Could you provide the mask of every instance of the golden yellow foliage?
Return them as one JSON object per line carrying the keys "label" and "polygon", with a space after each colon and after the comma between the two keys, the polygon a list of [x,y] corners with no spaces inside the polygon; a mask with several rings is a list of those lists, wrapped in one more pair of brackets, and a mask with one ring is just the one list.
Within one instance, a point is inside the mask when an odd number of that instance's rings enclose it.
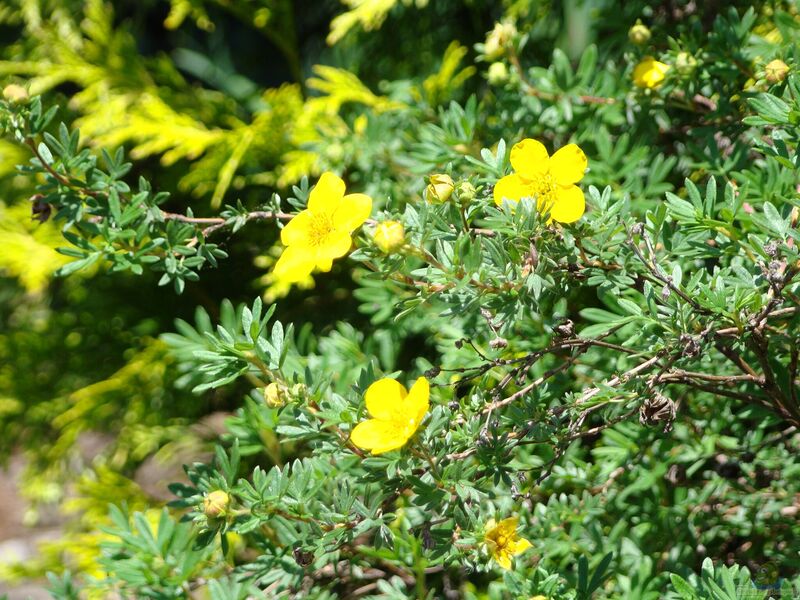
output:
{"label": "golden yellow foliage", "polygon": [[39,223],[32,220],[29,206],[24,203],[10,207],[0,206],[0,273],[6,276],[17,278],[22,286],[30,293],[38,293],[44,289],[57,269],[72,259],[58,253],[55,249],[65,243],[58,228],[50,223]]}

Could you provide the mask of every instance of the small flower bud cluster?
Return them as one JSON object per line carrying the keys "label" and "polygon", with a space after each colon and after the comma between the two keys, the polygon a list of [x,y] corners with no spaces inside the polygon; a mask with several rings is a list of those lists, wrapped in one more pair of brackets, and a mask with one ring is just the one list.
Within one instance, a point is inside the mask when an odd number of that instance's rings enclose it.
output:
{"label": "small flower bud cluster", "polygon": [[498,23],[498,22],[487,36],[485,43],[483,45],[483,55],[488,60],[495,60],[501,57],[506,51],[509,45],[517,34],[517,30],[513,23],[509,22]]}
{"label": "small flower bud cluster", "polygon": [[302,383],[297,383],[288,389],[284,384],[276,382],[271,382],[264,388],[263,392],[265,403],[272,408],[279,408],[285,405],[291,400],[299,401],[304,399],[307,393],[307,386]]}

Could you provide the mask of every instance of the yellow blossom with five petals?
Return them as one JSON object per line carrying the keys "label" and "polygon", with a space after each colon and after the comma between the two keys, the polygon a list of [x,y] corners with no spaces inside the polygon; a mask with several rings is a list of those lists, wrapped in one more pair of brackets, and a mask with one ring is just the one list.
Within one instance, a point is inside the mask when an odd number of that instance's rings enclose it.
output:
{"label": "yellow blossom with five petals", "polygon": [[374,455],[380,454],[403,447],[415,433],[429,408],[429,382],[423,377],[419,377],[409,391],[401,384],[394,379],[384,378],[373,383],[367,390],[365,396],[366,406],[371,418],[358,424],[351,433],[350,439],[357,447],[370,451]]}
{"label": "yellow blossom with five petals", "polygon": [[500,179],[495,186],[493,194],[495,203],[500,206],[506,200],[517,202],[524,197],[536,198],[539,212],[549,211],[550,219],[562,223],[571,223],[577,221],[585,212],[585,198],[582,190],[574,184],[582,179],[589,163],[582,150],[575,144],[569,144],[561,148],[550,157],[544,145],[536,140],[527,138],[512,146],[510,160],[515,172]]}
{"label": "yellow blossom with five petals", "polygon": [[635,67],[633,73],[633,80],[635,85],[641,88],[653,89],[658,87],[663,83],[670,66],[662,62],[656,60],[650,56],[645,56]]}
{"label": "yellow blossom with five petals", "polygon": [[281,231],[281,241],[286,247],[274,267],[274,276],[282,281],[297,282],[306,279],[315,268],[323,272],[330,271],[333,260],[347,254],[352,244],[351,234],[369,218],[372,207],[372,200],[369,196],[359,193],[345,195],[345,182],[331,172],[325,172],[310,194],[307,208],[295,216]]}
{"label": "yellow blossom with five petals", "polygon": [[509,517],[497,523],[492,519],[486,524],[484,540],[492,557],[503,569],[510,570],[512,566],[512,558],[520,554],[532,546],[528,540],[519,536],[517,531],[518,517]]}

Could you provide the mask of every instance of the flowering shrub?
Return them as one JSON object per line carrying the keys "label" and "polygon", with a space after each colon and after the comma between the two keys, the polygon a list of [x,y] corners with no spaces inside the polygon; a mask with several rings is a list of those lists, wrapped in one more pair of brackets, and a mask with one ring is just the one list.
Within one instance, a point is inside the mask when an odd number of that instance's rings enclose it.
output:
{"label": "flowering shrub", "polygon": [[[223,61],[181,46],[170,57],[144,57],[102,3],[8,11],[21,36],[0,67],[9,78],[0,107],[0,126],[19,175],[2,172],[4,188],[25,199],[47,233],[49,297],[8,283],[12,332],[1,337],[0,412],[9,416],[4,447],[26,450],[34,512],[66,498],[80,515],[61,541],[42,546],[40,559],[3,568],[8,578],[49,573],[54,597],[247,598],[737,598],[799,593],[796,520],[800,505],[796,449],[800,424],[798,337],[800,80],[797,74],[800,16],[794,4],[732,5],[722,14],[700,3],[597,4],[593,12],[562,14],[547,3],[505,2],[503,15],[490,3],[348,2],[326,38],[361,70],[318,65],[305,83],[264,90]],[[249,3],[173,2],[165,26],[201,34],[236,17],[280,47],[292,77],[304,78],[288,2],[253,12]],[[136,479],[143,462],[189,451],[161,502]],[[95,430],[117,435],[88,465],[78,460],[81,435]],[[96,357],[110,355],[127,363],[100,377]],[[456,14],[480,24],[473,32],[440,25]],[[224,413],[224,426],[202,435],[212,412]],[[71,33],[62,51],[49,48],[55,31]],[[51,260],[54,233],[70,262]],[[32,362],[43,377],[35,386],[24,378]],[[409,43],[402,29],[426,30],[433,32]],[[16,260],[0,264],[25,285]],[[60,369],[63,353],[77,356]],[[269,271],[261,280],[251,263]]]}

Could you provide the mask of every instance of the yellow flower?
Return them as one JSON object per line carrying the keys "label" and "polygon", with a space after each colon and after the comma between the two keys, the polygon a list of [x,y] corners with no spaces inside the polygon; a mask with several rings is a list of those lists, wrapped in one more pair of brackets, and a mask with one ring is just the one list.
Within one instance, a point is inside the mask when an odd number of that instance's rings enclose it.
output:
{"label": "yellow flower", "polygon": [[494,560],[504,569],[512,569],[512,558],[531,547],[531,543],[526,539],[519,536],[517,532],[518,517],[511,517],[496,523],[493,518],[486,524],[485,535],[485,541]]}
{"label": "yellow flower", "polygon": [[786,63],[778,58],[768,63],[765,67],[765,77],[768,82],[772,84],[780,83],[784,80],[790,69]]}
{"label": "yellow flower", "polygon": [[539,212],[549,211],[550,219],[563,223],[571,223],[577,221],[585,212],[585,199],[582,190],[574,184],[581,180],[588,165],[587,157],[576,144],[569,144],[561,148],[550,157],[543,144],[533,139],[527,138],[514,145],[511,150],[510,160],[515,173],[501,178],[494,187],[494,200],[497,205],[502,205],[503,200],[518,201],[524,197],[536,198]]}
{"label": "yellow flower", "polygon": [[275,278],[288,282],[298,282],[307,279],[315,268],[324,272],[330,271],[333,260],[346,255],[352,244],[351,233],[365,222],[371,212],[372,200],[369,196],[360,193],[345,195],[345,185],[341,178],[327,171],[320,178],[310,195],[307,208],[294,217],[281,231],[281,241],[286,247],[274,267]]}
{"label": "yellow flower", "polygon": [[384,378],[373,383],[367,390],[365,395],[366,407],[372,418],[358,424],[351,433],[350,439],[358,447],[370,451],[374,455],[380,454],[403,447],[415,433],[429,408],[429,384],[425,378],[419,377],[408,393],[404,386],[395,380]]}
{"label": "yellow flower", "polygon": [[426,199],[432,203],[443,203],[448,201],[454,189],[454,183],[451,177],[446,174],[435,174],[430,176],[429,180],[429,184],[426,189]]}
{"label": "yellow flower", "polygon": [[389,254],[396,251],[403,246],[405,239],[405,231],[402,223],[395,221],[385,221],[377,224],[373,237],[374,244],[384,253]]}
{"label": "yellow flower", "polygon": [[653,89],[658,87],[663,83],[666,74],[670,67],[666,64],[655,60],[652,56],[647,56],[640,61],[633,70],[633,80],[635,85],[641,88]]}

